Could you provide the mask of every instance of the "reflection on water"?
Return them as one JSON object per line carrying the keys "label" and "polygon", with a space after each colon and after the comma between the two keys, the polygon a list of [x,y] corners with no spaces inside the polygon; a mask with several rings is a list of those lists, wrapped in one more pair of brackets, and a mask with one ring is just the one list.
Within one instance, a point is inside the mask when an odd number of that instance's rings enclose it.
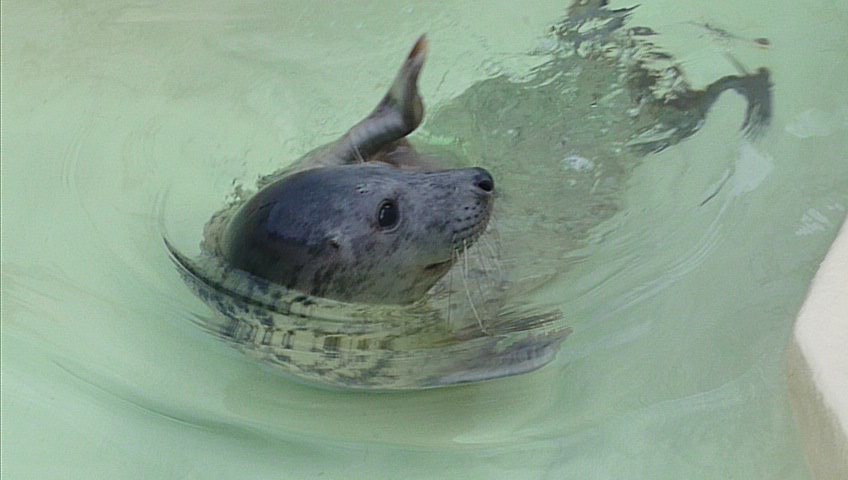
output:
{"label": "reflection on water", "polygon": [[[807,478],[783,386],[782,351],[803,293],[848,206],[845,126],[811,112],[839,112],[845,97],[844,8],[802,1],[772,15],[770,3],[716,5],[684,11],[658,3],[644,6],[655,30],[707,22],[743,38],[769,38],[773,47],[733,50],[744,66],[770,66],[781,90],[771,128],[754,144],[737,134],[747,106],[734,95],[721,95],[698,134],[655,155],[641,157],[622,149],[620,162],[603,150],[624,138],[596,123],[620,115],[583,115],[549,130],[525,104],[542,86],[524,91],[513,107],[497,89],[462,108],[468,97],[433,102],[421,143],[440,143],[471,163],[489,166],[506,192],[499,227],[506,259],[528,303],[555,306],[574,332],[551,365],[534,373],[467,387],[391,395],[332,392],[301,386],[265,369],[196,327],[209,311],[187,291],[164,252],[157,221],[163,209],[173,221],[167,230],[182,251],[191,251],[205,222],[237,180],[243,183],[333,136],[370,107],[383,86],[376,81],[421,30],[430,32],[435,51],[423,92],[484,92],[487,66],[542,62],[548,57],[521,57],[551,24],[562,6],[543,1],[517,19],[512,4],[462,16],[463,5],[414,5],[413,11],[388,5],[311,10],[301,5],[229,4],[222,1],[210,5],[82,6],[3,4],[2,265],[3,472],[11,478],[287,478],[357,478],[454,476],[459,471],[469,478]],[[693,26],[679,60],[694,68],[714,45]],[[740,72],[723,59],[706,82]],[[575,233],[563,240],[544,228],[561,224]],[[540,97],[537,106],[548,113],[563,99]],[[509,32],[518,49],[504,52],[497,40]],[[531,159],[558,165],[540,176]],[[614,95],[594,107],[616,109]],[[494,122],[499,106],[505,109],[504,124]],[[338,69],[351,87],[340,89]]]}

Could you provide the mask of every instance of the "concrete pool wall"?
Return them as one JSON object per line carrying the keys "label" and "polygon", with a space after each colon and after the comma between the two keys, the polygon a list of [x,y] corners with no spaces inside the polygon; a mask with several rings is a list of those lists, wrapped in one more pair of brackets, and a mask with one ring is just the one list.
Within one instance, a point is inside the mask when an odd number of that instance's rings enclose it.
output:
{"label": "concrete pool wall", "polygon": [[790,396],[801,433],[808,462],[815,479],[848,479],[848,221],[845,221],[813,281],[806,299],[798,315],[792,340],[788,350],[788,377]]}

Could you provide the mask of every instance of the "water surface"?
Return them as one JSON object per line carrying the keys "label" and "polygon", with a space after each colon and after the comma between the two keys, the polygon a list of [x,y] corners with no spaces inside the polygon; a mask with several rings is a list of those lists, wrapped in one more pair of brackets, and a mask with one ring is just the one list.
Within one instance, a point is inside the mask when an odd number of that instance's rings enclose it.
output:
{"label": "water surface", "polygon": [[[614,208],[588,229],[567,258],[569,267],[535,293],[537,301],[558,306],[574,331],[554,363],[536,373],[464,388],[394,395],[354,394],[317,390],[285,380],[204,333],[194,322],[210,312],[183,285],[163,249],[160,219],[169,211],[169,235],[191,248],[199,241],[202,225],[237,183],[247,183],[339,134],[374,105],[412,41],[426,30],[433,46],[421,86],[433,116],[421,140],[446,140],[436,120],[456,98],[487,78],[503,74],[519,80],[544,61],[548,29],[566,14],[564,2],[540,1],[517,12],[512,1],[489,5],[376,2],[323,9],[310,3],[230,2],[121,4],[91,1],[80,4],[5,2],[2,9],[2,346],[3,474],[11,478],[430,478],[808,478],[786,394],[783,350],[806,288],[848,209],[848,62],[845,58],[847,10],[840,2],[801,1],[774,8],[770,1],[681,6],[665,1],[639,7],[633,22],[654,28],[697,86],[735,71],[725,52],[749,68],[768,66],[775,81],[775,118],[763,137],[754,143],[738,132],[745,106],[741,98],[726,94],[714,107],[701,132],[661,153],[636,159],[614,190]],[[553,174],[529,169],[517,184]],[[739,38],[715,36],[704,24],[719,26]],[[770,49],[744,40],[768,37]],[[479,154],[474,163],[505,162]],[[477,139],[497,138],[498,132],[484,130]]]}

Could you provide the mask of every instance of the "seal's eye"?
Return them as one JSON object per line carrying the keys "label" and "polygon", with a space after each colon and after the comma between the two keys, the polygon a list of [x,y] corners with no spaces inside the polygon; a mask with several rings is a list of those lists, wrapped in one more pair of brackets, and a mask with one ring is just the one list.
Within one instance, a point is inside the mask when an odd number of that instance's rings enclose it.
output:
{"label": "seal's eye", "polygon": [[394,227],[399,222],[399,211],[396,203],[392,200],[384,200],[380,205],[377,216],[378,223],[381,228],[386,229]]}

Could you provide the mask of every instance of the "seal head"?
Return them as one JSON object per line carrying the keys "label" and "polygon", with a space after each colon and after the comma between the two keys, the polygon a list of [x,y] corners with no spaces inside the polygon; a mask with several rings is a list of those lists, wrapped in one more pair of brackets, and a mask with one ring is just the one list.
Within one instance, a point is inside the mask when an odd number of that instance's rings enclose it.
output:
{"label": "seal head", "polygon": [[418,300],[451,268],[460,251],[469,245],[485,230],[493,205],[494,182],[490,173],[480,167],[429,172],[404,170],[379,162],[308,169],[285,177],[263,188],[239,209],[229,223],[223,238],[222,253],[231,266],[295,290],[317,296],[344,301],[389,304],[403,304]]}

